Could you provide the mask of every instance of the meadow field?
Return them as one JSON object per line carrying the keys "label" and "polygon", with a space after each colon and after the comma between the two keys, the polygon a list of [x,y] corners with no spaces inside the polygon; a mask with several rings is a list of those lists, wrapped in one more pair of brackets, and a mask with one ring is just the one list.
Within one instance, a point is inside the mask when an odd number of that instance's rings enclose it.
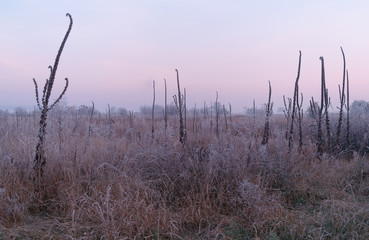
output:
{"label": "meadow field", "polygon": [[343,66],[342,85],[339,85],[340,106],[332,106],[325,80],[324,58],[320,56],[321,68],[321,87],[319,103],[311,98],[309,107],[303,110],[303,96],[299,88],[301,57],[300,53],[293,97],[284,99],[284,114],[273,114],[272,87],[269,81],[269,98],[262,109],[252,108],[245,114],[232,115],[231,104],[227,107],[219,102],[217,92],[214,105],[191,109],[187,106],[186,91],[181,89],[178,72],[176,68],[178,94],[173,96],[174,102],[168,106],[166,83],[165,88],[165,103],[160,112],[155,104],[155,82],[153,82],[153,102],[145,114],[125,110],[113,111],[108,104],[108,112],[102,113],[88,106],[71,107],[61,101],[68,88],[69,80],[65,78],[65,87],[54,101],[50,98],[60,58],[73,24],[72,15],[66,14],[69,19],[69,26],[58,51],[53,66],[49,66],[50,76],[41,87],[34,78],[36,106],[32,112],[19,108],[14,112],[0,111],[0,239],[262,239],[268,240],[289,239],[369,239],[369,163],[367,154],[369,143],[369,104],[364,101],[350,102],[349,79],[344,52],[342,48]]}
{"label": "meadow field", "polygon": [[[45,166],[43,180],[43,199],[35,198],[34,179],[35,148],[39,129],[39,111],[16,113],[1,112],[0,120],[0,239],[269,239],[369,239],[369,163],[367,155],[369,116],[365,113],[351,115],[351,131],[349,144],[344,141],[339,149],[327,149],[326,127],[323,128],[323,152],[319,153],[317,146],[318,125],[315,119],[306,115],[302,120],[302,147],[299,149],[299,134],[296,130],[292,135],[292,149],[289,144],[287,121],[284,115],[271,115],[269,119],[269,135],[267,144],[262,144],[265,128],[266,115],[217,115],[205,109],[187,113],[185,121],[185,141],[180,142],[178,114],[169,115],[166,128],[163,115],[145,116],[137,113],[117,114],[99,113],[85,107],[78,108],[59,105],[50,111],[44,146]],[[336,139],[337,114],[330,113],[331,139]],[[346,134],[343,127],[342,136]]]}

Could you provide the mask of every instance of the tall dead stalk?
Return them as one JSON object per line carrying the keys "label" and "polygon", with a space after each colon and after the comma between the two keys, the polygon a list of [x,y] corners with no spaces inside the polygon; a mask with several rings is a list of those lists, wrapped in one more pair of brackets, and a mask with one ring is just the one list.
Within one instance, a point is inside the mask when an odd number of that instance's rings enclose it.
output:
{"label": "tall dead stalk", "polygon": [[299,51],[299,57],[298,70],[296,79],[295,84],[293,101],[292,108],[291,122],[290,126],[289,141],[288,140],[289,151],[291,151],[293,146],[293,132],[294,124],[296,113],[296,109],[297,109],[296,105],[299,103],[297,102],[298,96],[298,82],[300,77],[301,61],[301,51]]}
{"label": "tall dead stalk", "polygon": [[207,110],[206,103],[204,100],[203,111],[203,116],[205,120],[206,118],[206,116],[208,111]]}
{"label": "tall dead stalk", "polygon": [[135,126],[133,125],[134,115],[133,110],[132,110],[130,111],[129,112],[129,119],[130,127],[131,129]]}
{"label": "tall dead stalk", "polygon": [[114,122],[112,118],[111,117],[111,109],[109,103],[108,105],[108,112],[109,126],[109,138],[111,138],[112,132],[112,123]]}
{"label": "tall dead stalk", "polygon": [[211,101],[210,108],[210,131],[212,131],[213,127],[213,105]]}
{"label": "tall dead stalk", "polygon": [[256,108],[255,99],[253,99],[253,135],[256,139],[256,134],[257,136],[256,131]]}
{"label": "tall dead stalk", "polygon": [[184,144],[185,142],[184,125],[183,116],[183,112],[182,107],[183,107],[181,91],[180,90],[179,73],[177,69],[175,69],[175,70],[177,74],[177,79],[178,95],[178,99],[177,97],[178,102],[179,120],[179,139],[180,143]]}
{"label": "tall dead stalk", "polygon": [[43,89],[43,93],[41,103],[39,99],[37,80],[33,79],[35,87],[36,98],[37,104],[41,112],[39,124],[38,142],[36,146],[35,156],[33,170],[34,168],[34,176],[33,180],[34,184],[34,191],[36,199],[41,203],[46,197],[44,191],[44,168],[46,164],[46,159],[44,147],[44,141],[46,133],[47,119],[48,113],[61,99],[67,90],[69,81],[65,78],[66,83],[64,88],[62,92],[56,100],[50,105],[49,101],[51,94],[60,58],[66,42],[70,33],[72,28],[73,22],[72,16],[68,12],[66,15],[70,21],[68,29],[66,33],[59,49],[53,66],[49,66],[50,72],[50,76],[46,81]]}
{"label": "tall dead stalk", "polygon": [[[324,77],[323,85],[324,91],[324,111],[326,122],[326,128],[327,146],[327,150],[329,153],[332,149],[332,136],[330,128],[330,124],[329,115],[328,109],[330,104],[328,92],[328,90],[326,87],[325,74],[324,67],[323,65],[322,74],[323,74],[322,77]],[[322,61],[324,61],[323,58]]]}
{"label": "tall dead stalk", "polygon": [[215,106],[216,122],[216,135],[218,139],[219,137],[219,114],[218,99],[218,92],[216,92],[216,99]]}
{"label": "tall dead stalk", "polygon": [[321,103],[319,107],[318,108],[318,137],[317,135],[318,141],[318,151],[319,155],[322,155],[323,154],[324,146],[323,140],[322,123],[322,118],[325,100],[325,79],[324,62],[324,58],[322,57],[318,58],[321,60]]}
{"label": "tall dead stalk", "polygon": [[196,102],[195,104],[193,114],[193,122],[192,131],[195,132],[196,118],[196,113],[197,111],[196,106]]}
{"label": "tall dead stalk", "polygon": [[226,113],[226,109],[224,103],[223,106],[223,112],[225,121],[226,131],[228,130],[228,125]]}
{"label": "tall dead stalk", "polygon": [[340,98],[340,102],[339,115],[337,129],[337,135],[336,140],[337,148],[340,149],[341,147],[341,133],[343,114],[343,110],[345,102],[345,89],[346,65],[346,61],[344,52],[342,47],[340,47],[343,59],[343,73],[342,90],[339,86]]}
{"label": "tall dead stalk", "polygon": [[92,126],[91,128],[92,122],[92,120],[94,112],[94,103],[92,100],[92,107],[90,116],[89,120],[88,133],[88,138],[90,137],[92,130]]}
{"label": "tall dead stalk", "polygon": [[312,97],[310,101],[310,109],[311,117],[315,119],[317,122],[318,120],[317,121],[318,108],[317,103],[315,101],[313,97]]}
{"label": "tall dead stalk", "polygon": [[165,131],[167,130],[168,122],[168,113],[167,98],[167,88],[166,79],[164,79],[165,91],[165,101],[164,114],[165,130]]}
{"label": "tall dead stalk", "polygon": [[268,143],[270,131],[270,127],[269,120],[271,116],[273,111],[272,112],[273,106],[273,102],[271,102],[271,98],[272,90],[270,81],[268,81],[269,83],[269,93],[268,102],[266,106],[266,117],[264,129],[264,133],[263,137],[262,144],[265,145]]}
{"label": "tall dead stalk", "polygon": [[301,92],[301,101],[298,97],[297,100],[297,106],[296,104],[297,110],[297,116],[296,116],[298,128],[299,138],[299,143],[298,152],[301,153],[303,144],[302,124],[303,116],[303,111],[302,107],[303,101],[303,95]]}
{"label": "tall dead stalk", "polygon": [[183,105],[184,121],[184,142],[188,141],[187,140],[187,105],[186,101],[187,103],[186,94],[186,88],[184,88],[183,101]]}
{"label": "tall dead stalk", "polygon": [[154,134],[155,130],[154,127],[155,115],[154,117],[155,111],[155,81],[153,81],[153,97],[152,112],[152,138],[154,138]]}
{"label": "tall dead stalk", "polygon": [[349,77],[348,70],[346,71],[347,75],[347,92],[346,109],[347,113],[346,122],[347,122],[346,129],[346,140],[347,148],[350,149],[350,144],[351,146],[350,139],[350,111],[349,94]]}
{"label": "tall dead stalk", "polygon": [[286,98],[284,94],[283,97],[284,107],[285,109],[283,111],[285,117],[287,121],[285,122],[287,122],[286,126],[285,139],[288,140],[289,136],[288,134],[289,132],[290,127],[289,127],[291,115],[292,101],[292,99],[288,97],[286,103]]}

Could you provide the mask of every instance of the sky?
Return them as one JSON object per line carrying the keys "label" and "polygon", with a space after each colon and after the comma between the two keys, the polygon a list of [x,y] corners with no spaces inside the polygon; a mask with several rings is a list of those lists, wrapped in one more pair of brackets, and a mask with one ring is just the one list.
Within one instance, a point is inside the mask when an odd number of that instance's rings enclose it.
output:
{"label": "sky", "polygon": [[104,111],[108,105],[138,111],[141,106],[152,104],[152,82],[156,81],[156,103],[164,105],[164,78],[167,82],[169,100],[177,93],[175,68],[179,70],[181,87],[186,89],[188,107],[201,106],[215,102],[216,91],[219,95],[219,101],[227,106],[231,102],[233,112],[242,112],[245,107],[251,107],[254,98],[258,107],[268,101],[268,81],[271,81],[275,111],[283,105],[283,96],[292,97],[297,73],[298,59],[300,49],[302,53],[300,89],[304,96],[304,108],[307,108],[309,99],[313,96],[318,101],[320,94],[320,55],[325,59],[326,81],[334,110],[338,104],[338,84],[342,84],[343,62],[340,47],[345,51],[350,83],[350,99],[369,101],[368,89],[369,85],[369,1],[347,0],[262,0],[258,1],[240,0],[130,0],[104,0],[53,0],[10,0],[1,2],[0,15],[0,106],[36,106],[34,85],[32,79],[36,79],[41,89],[49,73],[48,66],[53,64],[58,49],[70,22],[65,14],[70,12],[74,21],[73,28],[62,54],[51,99],[56,99],[63,89],[65,76],[69,79],[69,85],[64,102],[70,105],[91,105],[92,100],[98,109]]}

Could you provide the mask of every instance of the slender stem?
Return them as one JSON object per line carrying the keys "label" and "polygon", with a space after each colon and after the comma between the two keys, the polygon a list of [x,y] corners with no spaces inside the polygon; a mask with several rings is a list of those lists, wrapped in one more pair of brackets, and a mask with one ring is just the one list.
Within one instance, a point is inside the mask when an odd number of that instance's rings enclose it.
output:
{"label": "slender stem", "polygon": [[299,51],[299,57],[298,70],[296,79],[295,84],[294,94],[292,107],[292,111],[290,128],[289,141],[288,143],[289,147],[289,151],[291,151],[293,146],[293,130],[295,118],[296,112],[296,107],[298,95],[298,82],[300,77],[301,61],[301,51]]}

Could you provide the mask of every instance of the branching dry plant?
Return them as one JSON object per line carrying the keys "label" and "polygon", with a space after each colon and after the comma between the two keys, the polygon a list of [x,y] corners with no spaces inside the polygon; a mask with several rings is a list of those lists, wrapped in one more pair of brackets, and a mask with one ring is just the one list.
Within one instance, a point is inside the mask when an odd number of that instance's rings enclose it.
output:
{"label": "branching dry plant", "polygon": [[69,17],[70,23],[67,31],[62,42],[58,52],[53,66],[49,66],[50,72],[50,76],[46,81],[43,90],[42,98],[40,104],[37,81],[33,79],[35,86],[36,98],[37,104],[41,112],[39,124],[38,142],[36,146],[35,156],[34,161],[34,186],[35,198],[41,205],[47,196],[44,195],[45,182],[44,181],[44,168],[46,163],[46,159],[44,145],[46,130],[48,112],[59,102],[65,93],[68,87],[68,80],[69,79],[65,78],[66,84],[63,91],[55,101],[51,104],[49,103],[52,90],[60,58],[65,44],[72,29],[73,21],[72,17],[68,12],[65,16]]}

